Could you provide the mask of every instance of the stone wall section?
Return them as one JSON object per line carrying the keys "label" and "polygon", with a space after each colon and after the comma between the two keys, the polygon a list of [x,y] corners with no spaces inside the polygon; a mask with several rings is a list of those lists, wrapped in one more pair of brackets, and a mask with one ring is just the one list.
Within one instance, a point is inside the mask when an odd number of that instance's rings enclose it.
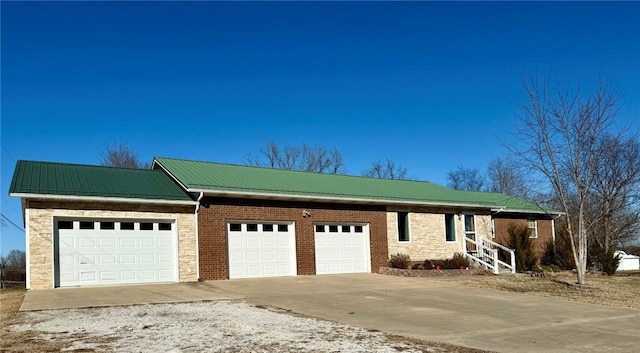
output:
{"label": "stone wall section", "polygon": [[[451,258],[456,252],[462,252],[465,233],[464,226],[464,214],[457,211],[451,211],[450,214],[454,214],[456,237],[455,241],[446,241],[445,228],[445,218],[446,210],[421,210],[417,211],[400,211],[409,213],[410,240],[406,242],[398,242],[397,211],[387,212],[387,230],[389,249],[389,254],[400,253],[407,253],[413,261],[423,261],[427,259],[442,259]],[[476,235],[491,238],[491,216],[487,214],[475,214],[476,220]]]}
{"label": "stone wall section", "polygon": [[29,289],[35,290],[42,289],[50,289],[54,287],[54,217],[103,218],[172,219],[177,221],[178,253],[178,276],[180,282],[197,281],[197,248],[195,222],[195,206],[172,206],[141,204],[82,202],[61,202],[41,200],[30,200],[26,204],[28,244],[29,258]]}

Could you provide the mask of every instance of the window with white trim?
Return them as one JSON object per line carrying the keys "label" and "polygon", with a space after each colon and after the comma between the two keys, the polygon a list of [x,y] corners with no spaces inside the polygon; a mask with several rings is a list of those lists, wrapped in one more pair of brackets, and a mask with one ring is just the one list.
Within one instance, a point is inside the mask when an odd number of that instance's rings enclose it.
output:
{"label": "window with white trim", "polygon": [[398,238],[398,242],[410,242],[409,225],[409,212],[397,212],[397,216]]}
{"label": "window with white trim", "polygon": [[528,219],[527,222],[527,226],[530,230],[530,238],[538,238],[537,220],[535,219]]}
{"label": "window with white trim", "polygon": [[445,214],[445,240],[448,242],[455,242],[456,240],[455,219],[455,215],[453,214]]}

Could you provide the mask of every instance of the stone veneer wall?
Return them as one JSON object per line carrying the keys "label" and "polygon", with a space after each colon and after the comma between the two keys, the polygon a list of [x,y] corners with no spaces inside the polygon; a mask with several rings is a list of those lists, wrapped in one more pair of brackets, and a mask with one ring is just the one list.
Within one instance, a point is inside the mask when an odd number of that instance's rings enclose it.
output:
{"label": "stone veneer wall", "polygon": [[26,203],[27,231],[28,237],[27,241],[29,268],[29,290],[50,289],[54,287],[54,257],[53,253],[54,229],[54,217],[116,218],[159,219],[177,219],[178,249],[178,273],[180,282],[197,281],[197,253],[195,223],[195,206],[169,206],[142,204],[83,202],[64,202],[31,200]]}
{"label": "stone veneer wall", "polygon": [[[464,218],[459,219],[457,214],[465,215],[457,211],[431,210],[405,211],[401,210],[401,212],[409,212],[410,241],[406,242],[398,242],[397,217],[397,212],[387,212],[387,230],[389,249],[389,254],[400,253],[405,253],[409,255],[413,261],[422,261],[426,259],[443,259],[450,258],[457,252],[462,252],[462,243],[465,235],[464,230]],[[491,216],[488,214],[476,214],[476,234],[487,238],[491,238]],[[445,238],[445,213],[455,214],[456,234],[456,240],[448,243]]]}

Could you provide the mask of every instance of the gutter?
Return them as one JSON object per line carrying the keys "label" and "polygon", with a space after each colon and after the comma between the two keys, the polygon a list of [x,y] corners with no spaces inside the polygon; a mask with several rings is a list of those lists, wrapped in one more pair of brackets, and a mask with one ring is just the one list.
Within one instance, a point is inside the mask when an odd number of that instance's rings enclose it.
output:
{"label": "gutter", "polygon": [[310,195],[268,193],[260,192],[251,192],[253,193],[223,190],[187,189],[188,192],[203,193],[211,194],[219,196],[242,196],[252,198],[258,198],[263,197],[269,199],[289,200],[298,199],[314,201],[343,201],[353,203],[382,204],[383,205],[400,204],[405,205],[432,206],[459,207],[493,209],[502,206],[481,204],[473,204],[449,202],[429,202],[411,201],[380,199],[368,199],[352,197],[308,196]]}
{"label": "gutter", "polygon": [[196,253],[196,271],[197,281],[200,281],[199,252],[199,232],[198,213],[200,206],[200,202],[204,195],[202,191],[196,201],[197,203],[195,209],[195,231]]}

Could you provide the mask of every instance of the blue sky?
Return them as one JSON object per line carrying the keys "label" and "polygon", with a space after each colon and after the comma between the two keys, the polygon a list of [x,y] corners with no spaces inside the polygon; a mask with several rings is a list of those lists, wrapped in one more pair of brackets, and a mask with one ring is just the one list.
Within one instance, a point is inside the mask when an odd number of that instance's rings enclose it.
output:
{"label": "blue sky", "polygon": [[[21,227],[20,201],[7,195],[16,159],[98,164],[104,148],[117,142],[131,145],[146,162],[160,156],[243,164],[245,156],[272,140],[283,145],[308,144],[340,149],[350,174],[360,174],[374,160],[389,158],[407,168],[411,176],[445,185],[447,172],[460,166],[484,170],[489,160],[505,153],[497,140],[511,132],[522,94],[520,83],[524,71],[548,72],[551,67],[558,80],[588,87],[601,75],[623,91],[625,104],[619,121],[640,130],[640,3],[438,2],[285,2],[281,3],[159,2],[1,2],[1,175],[2,213]],[[24,249],[24,233],[7,223],[1,227],[1,254],[15,248]]]}

